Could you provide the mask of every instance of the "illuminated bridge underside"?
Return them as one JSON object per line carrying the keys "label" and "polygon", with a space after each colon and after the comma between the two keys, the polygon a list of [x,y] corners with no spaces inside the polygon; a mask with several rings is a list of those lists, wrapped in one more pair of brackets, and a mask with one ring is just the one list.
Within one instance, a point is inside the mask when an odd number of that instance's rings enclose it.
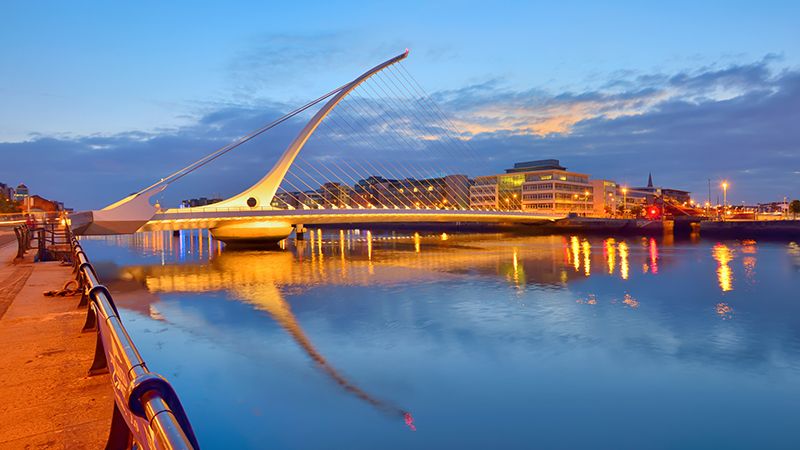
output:
{"label": "illuminated bridge underside", "polygon": [[286,210],[235,210],[215,211],[207,209],[194,211],[173,209],[158,213],[143,227],[143,231],[154,230],[173,230],[203,228],[215,229],[228,228],[239,225],[244,229],[249,226],[254,226],[258,229],[274,229],[276,241],[287,237],[295,225],[311,224],[320,225],[386,223],[447,223],[468,222],[491,223],[541,223],[553,221],[565,217],[560,215],[534,214],[520,212],[500,211],[386,209]]}

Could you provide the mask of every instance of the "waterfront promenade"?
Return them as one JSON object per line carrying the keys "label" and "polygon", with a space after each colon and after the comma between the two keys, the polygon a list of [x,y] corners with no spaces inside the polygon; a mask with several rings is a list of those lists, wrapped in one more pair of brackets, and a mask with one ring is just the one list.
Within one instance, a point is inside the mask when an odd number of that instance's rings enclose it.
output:
{"label": "waterfront promenade", "polygon": [[55,262],[33,263],[33,252],[29,252],[23,261],[13,262],[18,247],[12,231],[0,230],[0,361],[0,414],[0,449],[36,448],[41,449],[94,449],[104,447],[108,434],[113,406],[113,395],[108,375],[87,376],[93,358],[96,338],[96,333],[81,333],[86,314],[85,308],[77,308],[79,297],[44,297],[43,291],[59,289],[72,277],[71,267]]}

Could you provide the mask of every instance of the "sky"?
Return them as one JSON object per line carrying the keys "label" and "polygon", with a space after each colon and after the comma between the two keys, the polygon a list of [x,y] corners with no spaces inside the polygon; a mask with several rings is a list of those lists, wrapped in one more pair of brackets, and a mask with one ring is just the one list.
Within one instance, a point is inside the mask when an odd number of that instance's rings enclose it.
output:
{"label": "sky", "polygon": [[[643,2],[346,2],[52,2],[4,1],[0,11],[0,183],[26,183],[34,193],[60,200],[77,209],[99,208],[141,188],[288,111],[348,81],[370,67],[408,48],[412,51],[404,64],[454,124],[478,158],[464,170],[473,176],[500,172],[517,161],[557,157],[569,169],[635,186],[643,184],[651,171],[657,185],[690,190],[705,201],[710,179],[715,199],[721,179],[730,180],[730,202],[765,202],[800,197],[800,2]],[[191,197],[234,194],[263,176],[302,123],[298,119],[168,188],[166,202]]]}

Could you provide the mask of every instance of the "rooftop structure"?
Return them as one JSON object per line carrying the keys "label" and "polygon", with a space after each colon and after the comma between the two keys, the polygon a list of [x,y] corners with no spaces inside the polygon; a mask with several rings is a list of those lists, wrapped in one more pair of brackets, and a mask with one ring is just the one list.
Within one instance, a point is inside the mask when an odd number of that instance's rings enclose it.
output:
{"label": "rooftop structure", "polygon": [[541,160],[536,160],[532,161],[515,163],[513,168],[506,169],[506,173],[524,172],[528,171],[547,170],[558,170],[565,171],[566,167],[561,166],[559,160],[555,159],[545,159]]}

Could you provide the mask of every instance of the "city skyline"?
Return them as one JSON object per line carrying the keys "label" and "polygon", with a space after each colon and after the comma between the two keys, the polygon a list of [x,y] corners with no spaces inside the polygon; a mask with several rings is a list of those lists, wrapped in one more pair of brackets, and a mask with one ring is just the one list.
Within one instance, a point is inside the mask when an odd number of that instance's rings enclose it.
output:
{"label": "city skyline", "polygon": [[[387,26],[375,26],[378,10],[360,8],[346,28],[324,23],[325,7],[292,33],[285,25],[266,28],[255,20],[244,20],[229,36],[216,38],[200,28],[170,22],[176,12],[165,6],[160,18],[118,7],[105,9],[79,5],[36,12],[35,6],[4,5],[14,24],[1,32],[5,59],[0,65],[7,75],[0,151],[6,158],[0,177],[11,186],[23,181],[47,198],[57,198],[77,209],[100,208],[148,184],[352,77],[358,71],[408,46],[413,51],[407,67],[457,125],[464,139],[486,162],[465,168],[470,177],[499,172],[512,162],[553,157],[568,161],[573,169],[630,185],[641,184],[641,174],[653,172],[664,185],[679,186],[697,194],[706,192],[709,178],[714,186],[730,179],[732,199],[749,203],[776,201],[800,191],[799,163],[800,79],[797,47],[800,37],[788,18],[797,16],[797,6],[776,1],[771,8],[698,8],[688,17],[669,11],[646,10],[624,3],[602,10],[590,5],[544,9],[512,4],[479,14],[475,8],[453,10],[453,22],[442,23],[435,33],[425,28],[442,15],[424,15],[437,8],[412,5],[402,11],[380,10]],[[170,188],[165,197],[172,203],[191,196],[235,193],[264,174],[302,124],[301,119],[271,131],[271,136],[224,159],[217,174],[199,173]],[[598,42],[566,37],[561,29],[569,24],[597,31]],[[149,26],[167,36],[128,39],[130,26]],[[198,8],[187,14],[198,24],[210,24],[217,9]],[[467,32],[467,25],[493,31],[481,44]],[[30,155],[49,164],[33,168],[16,155]],[[54,47],[46,38],[56,33],[64,36],[63,45]],[[124,57],[108,51],[110,45],[123,45]],[[206,58],[199,58],[197,46],[208,49]],[[70,184],[72,176],[86,181],[77,186]],[[109,37],[101,44],[91,32]],[[540,27],[522,27],[526,18]],[[363,37],[372,33],[376,38],[365,44]],[[42,33],[21,33],[22,26]],[[504,20],[515,27],[497,27]]]}

